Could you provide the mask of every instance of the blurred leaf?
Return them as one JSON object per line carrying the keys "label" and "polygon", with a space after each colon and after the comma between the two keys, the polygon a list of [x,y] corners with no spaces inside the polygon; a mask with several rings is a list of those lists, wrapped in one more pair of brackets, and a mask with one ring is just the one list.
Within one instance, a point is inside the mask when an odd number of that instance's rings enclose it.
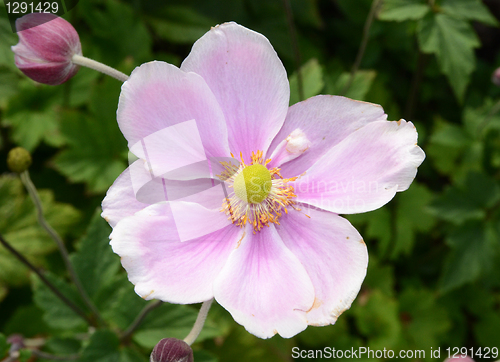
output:
{"label": "blurred leaf", "polygon": [[486,347],[486,346],[493,347],[500,347],[499,340],[500,342],[500,312],[494,312],[492,311],[484,312],[480,314],[480,319],[478,323],[474,325],[474,334],[479,344],[480,345]]}
{"label": "blurred leaf", "polygon": [[344,72],[337,78],[336,83],[329,87],[328,91],[330,94],[343,95],[346,97],[358,100],[364,100],[366,95],[369,91],[376,76],[376,72],[372,70],[358,70],[351,84],[344,94],[342,94],[351,77],[351,74],[347,72]]}
{"label": "blurred leaf", "polygon": [[16,333],[22,334],[24,337],[29,338],[34,337],[37,335],[43,334],[48,332],[48,327],[42,318],[43,312],[33,304],[18,307],[14,313],[10,317],[4,327],[4,332],[8,335]]}
{"label": "blurred leaf", "polygon": [[383,0],[381,9],[378,15],[378,19],[385,21],[394,21],[417,20],[421,18],[426,15],[430,8],[428,4],[420,0]]}
{"label": "blurred leaf", "polygon": [[440,6],[442,10],[450,15],[454,16],[468,20],[476,20],[485,24],[493,26],[497,26],[500,24],[498,22],[485,5],[479,0],[443,0]]}
{"label": "blurred leaf", "polygon": [[363,234],[366,239],[378,239],[377,249],[378,247],[378,255],[382,256],[387,254],[393,236],[392,225],[392,217],[389,208],[381,208],[367,213],[348,215],[345,216],[356,226],[362,224],[367,225],[365,234]]}
{"label": "blurred leaf", "polygon": [[478,38],[470,24],[467,22],[450,16],[444,13],[430,13],[420,20],[418,26],[417,33],[421,51],[425,53],[432,53],[436,55],[442,72],[447,76],[457,99],[462,102],[471,73],[475,70],[475,55],[473,49],[480,46]]}
{"label": "blurred leaf", "polygon": [[127,348],[123,348],[120,352],[120,357],[119,361],[122,362],[148,362],[150,358],[147,358],[136,350],[129,347],[125,347]]}
{"label": "blurred leaf", "polygon": [[212,28],[210,27],[215,25],[214,21],[198,13],[190,7],[184,6],[171,5],[163,8],[160,14],[160,17],[150,18],[149,23],[155,30],[159,37],[168,41],[176,43],[183,43],[192,44]]}
{"label": "blurred leaf", "polygon": [[[135,333],[133,339],[140,345],[147,348],[153,348],[160,339],[170,337],[182,339],[190,332],[198,314],[198,310],[192,308],[184,305],[177,305],[164,303],[159,307],[150,312]],[[201,341],[209,338],[213,338],[222,334],[213,320],[209,317],[196,341]]]}
{"label": "blurred leaf", "polygon": [[20,349],[19,352],[19,361],[22,362],[28,362],[32,355],[32,352],[28,349]]}
{"label": "blurred leaf", "polygon": [[[43,256],[57,249],[55,242],[51,239],[44,229],[39,226],[36,216],[35,208],[30,198],[25,195],[24,188],[19,178],[10,176],[0,176],[0,231],[8,242],[36,266],[44,265]],[[79,212],[70,205],[55,202],[52,191],[46,190],[39,190],[39,195],[42,202],[45,218],[62,237],[66,235],[79,219]],[[0,284],[17,285],[27,282],[28,269],[4,248],[0,246]]]}
{"label": "blurred leaf", "polygon": [[[32,280],[34,294],[33,299],[37,306],[44,311],[43,319],[50,327],[58,329],[67,330],[85,326],[86,322],[60,299],[34,274]],[[47,278],[62,294],[83,310],[85,310],[85,306],[83,306],[78,293],[74,286],[69,284],[59,277],[49,273],[44,273]]]}
{"label": "blurred leaf", "polygon": [[6,107],[8,99],[16,95],[18,91],[18,81],[19,77],[12,72],[0,69],[0,110]]}
{"label": "blurred leaf", "polygon": [[109,244],[109,236],[111,232],[111,228],[100,215],[100,208],[94,213],[86,234],[82,239],[79,245],[78,251],[70,256],[76,272],[80,279],[84,288],[88,292],[89,297],[93,298],[102,286],[112,281],[120,266],[119,259],[117,255],[113,253]]}
{"label": "blurred leaf", "polygon": [[425,210],[432,198],[432,194],[425,185],[414,182],[410,188],[397,196],[397,204],[395,226],[395,240],[392,248],[391,257],[395,258],[402,254],[409,255],[413,249],[416,232],[424,233],[432,229],[435,224],[435,218]]}
{"label": "blurred leaf", "polygon": [[11,49],[11,46],[15,45],[18,41],[17,34],[13,33],[8,19],[6,11],[4,7],[0,6],[0,66],[4,66],[8,68],[12,71],[18,71],[14,61],[14,54]]}
{"label": "blurred leaf", "polygon": [[447,237],[446,242],[452,249],[444,265],[440,282],[440,291],[446,292],[470,282],[477,280],[484,272],[489,271],[498,250],[498,242],[492,233],[492,226],[486,225],[479,221],[468,221],[454,229]]}
{"label": "blurred leaf", "polygon": [[58,94],[56,88],[50,86],[42,85],[35,87],[31,83],[20,90],[17,95],[9,100],[8,107],[2,123],[12,127],[12,138],[18,145],[23,147],[30,151],[34,150],[42,140],[48,144],[57,147],[62,145],[64,141],[59,131],[59,116],[55,106]]}
{"label": "blurred leaf", "polygon": [[404,331],[408,336],[411,348],[416,349],[427,349],[431,346],[440,346],[442,342],[441,338],[448,332],[452,326],[446,309],[437,303],[434,295],[430,291],[423,289],[407,288],[401,293],[399,298],[400,304],[400,311],[406,323],[403,324]]}
{"label": "blurred leaf", "polygon": [[123,157],[127,149],[125,140],[119,130],[116,121],[116,111],[120,87],[112,79],[97,87],[92,98],[91,109],[94,116],[88,116],[82,113],[72,112],[64,112],[61,131],[68,140],[69,147],[57,155],[54,161],[55,168],[74,182],[85,182],[91,192],[101,193],[106,190],[126,167]]}
{"label": "blurred leaf", "polygon": [[430,140],[432,143],[451,147],[462,148],[470,144],[472,140],[469,135],[465,132],[463,128],[457,125],[445,122],[439,122],[439,128],[431,135]]}
{"label": "blurred leaf", "polygon": [[359,330],[367,339],[367,347],[374,349],[395,349],[398,343],[399,337],[401,333],[401,326],[398,313],[398,305],[397,301],[383,294],[378,290],[374,290],[364,295],[358,296],[357,301],[354,305],[353,311],[356,317],[356,325]]}
{"label": "blurred leaf", "polygon": [[[322,68],[317,59],[311,59],[300,68],[300,72],[302,76],[302,83],[304,95],[304,100],[311,97],[319,94],[324,87],[323,76],[323,72]],[[291,75],[289,79],[290,85],[290,105],[294,104],[300,101],[297,73],[296,72]]]}
{"label": "blurred leaf", "polygon": [[438,217],[456,224],[460,224],[469,219],[479,219],[485,217],[485,209],[494,205],[500,198],[500,187],[495,181],[486,175],[480,173],[470,172],[467,177],[463,187],[452,187],[448,189],[440,196],[433,201],[429,207],[429,211]]}
{"label": "blurred leaf", "polygon": [[119,348],[120,342],[116,334],[107,330],[99,330],[91,335],[88,345],[83,350],[80,358],[76,361],[81,362],[121,362]]}
{"label": "blurred leaf", "polygon": [[0,334],[0,358],[1,358],[5,357],[8,352],[9,348],[6,338],[1,332]]}

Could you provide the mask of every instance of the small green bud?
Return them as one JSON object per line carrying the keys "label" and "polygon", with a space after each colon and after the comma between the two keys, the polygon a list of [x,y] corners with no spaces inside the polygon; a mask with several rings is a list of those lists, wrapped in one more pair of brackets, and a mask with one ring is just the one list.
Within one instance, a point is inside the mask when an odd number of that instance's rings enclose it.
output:
{"label": "small green bud", "polygon": [[17,147],[10,150],[7,157],[7,163],[8,167],[11,171],[19,174],[27,170],[32,163],[32,159],[30,153],[25,149],[21,147]]}

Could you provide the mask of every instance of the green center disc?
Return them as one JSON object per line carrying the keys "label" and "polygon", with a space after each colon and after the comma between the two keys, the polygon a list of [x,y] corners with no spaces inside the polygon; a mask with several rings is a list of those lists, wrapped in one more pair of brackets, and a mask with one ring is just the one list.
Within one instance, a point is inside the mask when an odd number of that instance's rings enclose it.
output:
{"label": "green center disc", "polygon": [[259,164],[255,164],[244,168],[241,173],[237,175],[234,181],[234,191],[237,197],[246,202],[257,204],[261,202],[266,198],[270,191],[272,184],[271,174],[265,166]]}

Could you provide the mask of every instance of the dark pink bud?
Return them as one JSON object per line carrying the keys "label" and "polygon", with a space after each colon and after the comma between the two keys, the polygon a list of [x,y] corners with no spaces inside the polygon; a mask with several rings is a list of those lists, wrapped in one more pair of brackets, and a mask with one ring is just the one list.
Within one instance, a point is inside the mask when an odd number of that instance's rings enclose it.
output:
{"label": "dark pink bud", "polygon": [[492,81],[495,85],[500,86],[500,68],[498,68],[493,72],[492,77]]}
{"label": "dark pink bud", "polygon": [[166,338],[161,340],[154,348],[150,358],[150,362],[194,362],[193,352],[190,346],[185,342],[181,340],[174,338]]}
{"label": "dark pink bud", "polygon": [[19,43],[11,48],[15,55],[16,66],[26,75],[37,82],[52,85],[57,85],[66,81],[76,74],[78,70],[78,66],[72,63],[72,58],[74,54],[82,55],[81,46],[78,34],[71,24],[64,19],[48,13],[30,13],[16,20],[16,27],[19,38]]}

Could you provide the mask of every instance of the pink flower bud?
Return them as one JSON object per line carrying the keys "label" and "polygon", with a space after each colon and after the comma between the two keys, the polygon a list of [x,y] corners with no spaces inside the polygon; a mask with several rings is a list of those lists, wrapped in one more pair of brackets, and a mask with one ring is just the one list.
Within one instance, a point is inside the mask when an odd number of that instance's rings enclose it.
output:
{"label": "pink flower bud", "polygon": [[160,340],[154,348],[150,358],[150,362],[194,362],[193,352],[190,346],[185,342],[181,340],[174,338],[165,338]]}
{"label": "pink flower bud", "polygon": [[78,34],[71,24],[65,20],[52,14],[44,13],[30,13],[16,20],[16,27],[19,38],[19,43],[11,48],[15,55],[16,66],[26,75],[37,82],[52,85],[57,85],[66,81],[76,74],[78,70],[78,66],[72,63],[72,58],[74,54],[82,55],[81,46]]}

